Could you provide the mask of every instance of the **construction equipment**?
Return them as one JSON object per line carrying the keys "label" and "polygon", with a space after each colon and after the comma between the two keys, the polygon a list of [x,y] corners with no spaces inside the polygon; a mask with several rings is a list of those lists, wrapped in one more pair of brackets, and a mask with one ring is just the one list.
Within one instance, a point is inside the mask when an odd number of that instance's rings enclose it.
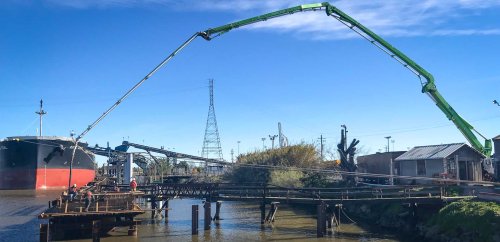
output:
{"label": "construction equipment", "polygon": [[[204,39],[209,40],[233,29],[274,18],[305,11],[325,10],[327,16],[331,16],[354,31],[397,61],[417,76],[420,80],[422,87],[422,92],[428,94],[433,101],[449,120],[451,120],[473,147],[487,157],[483,164],[487,170],[491,170],[491,162],[490,158],[492,151],[492,140],[487,138],[480,133],[470,124],[457,113],[438,91],[434,81],[434,77],[428,72],[403,53],[376,34],[328,2],[323,3],[309,4],[289,8],[265,14],[228,24],[215,28],[209,29],[200,33]],[[485,140],[483,145],[474,133],[478,134]]]}
{"label": "construction equipment", "polygon": [[[438,91],[434,81],[434,77],[428,72],[403,53],[376,34],[339,9],[327,2],[321,3],[307,4],[276,11],[239,21],[195,33],[191,36],[158,65],[128,91],[85,130],[76,139],[77,142],[93,128],[106,116],[143,83],[167,63],[176,55],[199,36],[207,40],[210,40],[234,29],[244,26],[267,20],[300,12],[324,10],[327,16],[331,16],[354,31],[397,61],[417,76],[420,80],[422,87],[422,92],[428,94],[433,101],[449,120],[451,120],[469,142],[471,146],[483,154],[486,158],[483,164],[483,169],[485,164],[491,164],[492,140],[485,137],[476,130],[454,110]],[[480,136],[485,140],[483,145],[476,136],[476,134]]]}

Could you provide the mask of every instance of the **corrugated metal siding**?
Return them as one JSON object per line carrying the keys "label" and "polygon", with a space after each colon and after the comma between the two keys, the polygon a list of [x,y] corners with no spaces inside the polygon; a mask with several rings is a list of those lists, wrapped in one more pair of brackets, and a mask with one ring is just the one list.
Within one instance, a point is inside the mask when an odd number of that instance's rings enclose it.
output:
{"label": "corrugated metal siding", "polygon": [[396,158],[397,161],[406,160],[419,160],[442,159],[447,157],[459,149],[466,144],[464,143],[455,143],[453,144],[434,145],[426,146],[418,146],[413,148],[407,152]]}

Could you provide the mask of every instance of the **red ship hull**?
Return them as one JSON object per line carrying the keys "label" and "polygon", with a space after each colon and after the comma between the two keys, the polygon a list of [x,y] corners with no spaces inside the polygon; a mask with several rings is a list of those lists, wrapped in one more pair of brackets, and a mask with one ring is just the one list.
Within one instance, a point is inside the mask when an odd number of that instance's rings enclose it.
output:
{"label": "red ship hull", "polygon": [[[36,174],[36,184],[35,189],[62,189],[67,188],[69,183],[69,169],[43,169],[37,169]],[[83,186],[90,182],[94,180],[95,176],[95,171],[86,169],[73,169],[71,183],[73,184],[77,184],[78,187]]]}

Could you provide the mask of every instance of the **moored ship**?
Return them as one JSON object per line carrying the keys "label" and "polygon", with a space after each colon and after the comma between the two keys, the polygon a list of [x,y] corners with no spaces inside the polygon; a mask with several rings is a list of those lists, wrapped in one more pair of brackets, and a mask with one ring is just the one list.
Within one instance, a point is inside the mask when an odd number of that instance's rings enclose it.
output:
{"label": "moored ship", "polygon": [[75,155],[73,158],[73,151],[75,147],[75,141],[69,137],[47,136],[42,136],[42,118],[46,113],[43,109],[43,102],[41,99],[40,104],[40,110],[36,112],[40,117],[39,136],[25,136],[9,137],[0,141],[0,189],[4,190],[29,189],[59,189],[68,187],[70,174],[70,166],[71,162],[71,183],[80,186],[86,185],[89,182],[94,180],[95,176],[95,158],[94,154],[87,150],[87,143],[79,142],[75,151]]}
{"label": "moored ship", "polygon": [[[74,146],[74,142],[71,138],[65,137],[31,136],[22,136],[18,137],[10,137],[0,141],[0,189],[60,189],[68,186],[71,159]],[[90,152],[86,150],[87,144],[80,142],[76,150],[72,168],[72,176],[71,183],[75,183],[79,186],[84,185],[93,180],[95,176],[94,163],[94,155]]]}

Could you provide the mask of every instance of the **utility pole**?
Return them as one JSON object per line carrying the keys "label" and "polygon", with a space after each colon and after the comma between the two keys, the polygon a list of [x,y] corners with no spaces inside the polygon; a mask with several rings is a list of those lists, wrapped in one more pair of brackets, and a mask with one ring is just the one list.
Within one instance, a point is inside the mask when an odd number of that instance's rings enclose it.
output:
{"label": "utility pole", "polygon": [[233,157],[234,153],[234,149],[231,149],[231,162],[235,163],[234,162],[234,155]]}
{"label": "utility pole", "polygon": [[238,151],[237,155],[239,156],[240,154],[240,145],[241,141],[237,141],[238,146],[237,153]]}
{"label": "utility pole", "polygon": [[389,136],[386,136],[385,139],[387,139],[387,150],[385,151],[389,152],[390,149],[389,148],[390,146],[389,145],[390,139],[393,137]]}
{"label": "utility pole", "polygon": [[319,139],[320,141],[320,150],[321,160],[325,159],[324,158],[323,152],[324,150],[324,140],[327,138],[323,138],[322,134],[321,134]]}
{"label": "utility pole", "polygon": [[265,142],[266,138],[264,137],[262,138],[261,138],[263,146],[263,150],[265,150]]}
{"label": "utility pole", "polygon": [[271,140],[272,144],[272,149],[274,149],[274,141],[277,136],[278,138],[278,135],[269,135],[269,139]]}
{"label": "utility pole", "polygon": [[47,114],[43,109],[43,101],[41,98],[40,103],[40,110],[36,112],[34,112],[40,116],[39,123],[39,136],[41,137],[43,133],[42,132],[43,116],[43,115]]}
{"label": "utility pole", "polygon": [[393,139],[391,140],[392,146],[392,150],[395,151],[395,140]]}

